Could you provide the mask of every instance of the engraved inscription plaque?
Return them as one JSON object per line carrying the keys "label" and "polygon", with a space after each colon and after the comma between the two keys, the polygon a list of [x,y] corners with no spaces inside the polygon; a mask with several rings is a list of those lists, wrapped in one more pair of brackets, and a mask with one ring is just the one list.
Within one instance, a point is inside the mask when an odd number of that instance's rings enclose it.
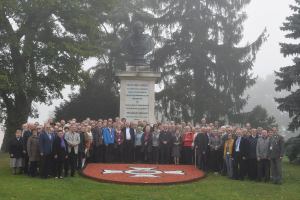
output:
{"label": "engraved inscription plaque", "polygon": [[145,81],[132,80],[128,80],[126,83],[125,114],[126,121],[132,121],[145,120],[149,121],[149,82]]}

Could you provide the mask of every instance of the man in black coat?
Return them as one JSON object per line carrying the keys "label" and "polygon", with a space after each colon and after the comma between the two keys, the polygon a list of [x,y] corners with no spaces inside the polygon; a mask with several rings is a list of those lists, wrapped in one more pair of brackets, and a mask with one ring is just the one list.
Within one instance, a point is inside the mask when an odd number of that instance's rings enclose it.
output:
{"label": "man in black coat", "polygon": [[250,181],[256,180],[257,179],[258,171],[258,166],[256,152],[256,147],[258,139],[257,132],[256,134],[256,129],[252,129],[251,131],[252,135],[251,136],[247,138],[248,142],[248,166]]}
{"label": "man in black coat", "polygon": [[172,141],[172,133],[168,131],[168,125],[166,124],[164,124],[164,130],[161,131],[159,136],[160,142],[161,160],[161,164],[165,164],[163,163],[169,164],[170,160],[170,156],[172,144],[171,139]]}
{"label": "man in black coat", "polygon": [[90,156],[93,156],[93,162],[96,163],[103,163],[104,161],[104,146],[103,135],[102,122],[98,122],[98,126],[96,126],[95,122],[92,122],[91,126],[91,130],[93,137],[93,143],[90,145],[93,145],[93,155]]}
{"label": "man in black coat", "polygon": [[29,157],[27,151],[27,144],[28,138],[32,135],[31,130],[35,129],[34,128],[34,126],[31,122],[28,127],[28,130],[27,131],[23,133],[23,139],[22,143],[23,147],[23,152],[25,155],[24,154],[25,161],[24,172],[27,177],[29,174],[28,166],[29,164]]}
{"label": "man in black coat", "polygon": [[124,154],[125,162],[133,162],[134,159],[133,150],[135,142],[135,138],[134,129],[129,127],[131,123],[127,122],[125,123],[125,127],[121,129],[124,135],[124,140],[123,144],[124,152],[123,150]]}
{"label": "man in black coat", "polygon": [[[206,134],[206,128],[204,127],[202,127],[200,133],[198,133],[195,139],[194,145],[196,149],[196,152],[198,156],[198,169],[201,169],[202,167],[206,172],[208,171],[206,161],[206,155],[208,143],[208,138]],[[202,166],[203,164],[203,167]]]}
{"label": "man in black coat", "polygon": [[[237,130],[236,134],[237,136],[237,137],[234,141],[234,143],[232,149],[233,167],[234,175],[234,179],[237,180],[243,181],[244,180],[245,166],[245,160],[247,159],[248,155],[248,140],[242,136],[241,130]],[[240,170],[238,168],[238,163],[240,166]],[[239,171],[240,171],[240,175],[239,176]]]}

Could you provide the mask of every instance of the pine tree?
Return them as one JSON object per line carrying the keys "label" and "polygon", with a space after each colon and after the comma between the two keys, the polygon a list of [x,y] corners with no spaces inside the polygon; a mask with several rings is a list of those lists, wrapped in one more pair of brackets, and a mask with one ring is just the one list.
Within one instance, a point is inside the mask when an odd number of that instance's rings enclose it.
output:
{"label": "pine tree", "polygon": [[198,0],[158,0],[160,9],[157,9],[158,23],[163,25],[159,30],[164,32],[165,37],[158,38],[157,40],[161,46],[153,55],[153,61],[150,67],[162,71],[162,76],[163,90],[156,95],[157,104],[156,109],[162,112],[165,118],[170,119],[200,122],[202,117],[206,117],[208,121],[226,119],[232,123],[233,115],[239,113],[247,102],[247,98],[242,97],[244,91],[246,87],[251,87],[256,81],[249,72],[252,68],[257,53],[261,45],[266,39],[266,31],[263,31],[253,43],[241,47],[240,42],[243,36],[243,23],[248,16],[243,12],[243,8],[250,3],[250,0],[232,0],[222,1],[206,0],[202,1]]}
{"label": "pine tree", "polygon": [[[294,65],[291,66],[281,67],[279,72],[274,72],[279,79],[274,80],[277,87],[274,89],[279,92],[283,90],[290,91],[292,92],[289,95],[283,98],[275,98],[275,102],[279,103],[278,109],[281,111],[285,111],[289,112],[289,117],[292,118],[292,122],[288,125],[288,130],[293,132],[297,130],[300,126],[300,89],[296,89],[296,91],[291,91],[292,86],[300,86],[300,59],[298,56],[293,59]],[[286,18],[287,22],[283,23],[283,27],[279,28],[283,31],[288,31],[290,32],[284,36],[287,38],[292,39],[296,39],[300,38],[300,0],[295,0],[298,5],[289,7],[295,12],[293,15]],[[297,55],[300,53],[299,48],[300,48],[300,44],[294,44],[280,43],[281,48],[281,52],[285,57],[290,56]]]}

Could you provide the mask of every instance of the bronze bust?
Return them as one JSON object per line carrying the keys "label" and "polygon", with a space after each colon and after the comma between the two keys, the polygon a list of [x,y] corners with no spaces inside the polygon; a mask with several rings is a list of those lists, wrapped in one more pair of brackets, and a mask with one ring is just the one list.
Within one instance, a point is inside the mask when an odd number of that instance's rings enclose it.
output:
{"label": "bronze bust", "polygon": [[138,21],[134,23],[133,29],[133,33],[129,34],[126,38],[123,39],[122,43],[122,47],[126,52],[127,53],[132,55],[131,64],[131,65],[136,66],[143,66],[148,65],[144,59],[144,55],[148,53],[153,49],[155,44],[153,38],[147,34],[143,34],[144,30],[144,25],[142,22]]}

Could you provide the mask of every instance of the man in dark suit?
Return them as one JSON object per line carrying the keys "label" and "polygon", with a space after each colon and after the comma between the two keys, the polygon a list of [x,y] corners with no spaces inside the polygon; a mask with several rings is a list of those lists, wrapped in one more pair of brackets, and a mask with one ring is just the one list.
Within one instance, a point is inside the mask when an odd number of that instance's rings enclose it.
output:
{"label": "man in dark suit", "polygon": [[[206,168],[205,168],[207,172],[210,168],[211,171],[213,171],[212,168],[211,150],[209,144],[209,140],[211,136],[212,138],[211,127],[207,126],[209,127],[206,127],[206,131],[205,138],[206,136],[205,140],[207,141],[206,151],[205,154],[206,164]],[[202,127],[204,127],[203,125]]]}
{"label": "man in dark suit", "polygon": [[95,145],[93,147],[94,151],[93,153],[94,159],[94,163],[103,163],[104,161],[103,157],[104,153],[103,131],[102,126],[102,122],[98,122],[98,126],[96,126],[94,122],[92,122],[91,127],[91,131],[93,135],[93,144],[91,145]]}
{"label": "man in dark suit", "polygon": [[[237,137],[234,141],[234,143],[232,149],[233,168],[234,174],[234,179],[237,180],[243,181],[244,180],[245,164],[245,160],[247,159],[248,155],[248,140],[242,136],[241,130],[237,130],[236,134],[237,136]],[[240,165],[240,169],[239,171],[238,165]],[[239,173],[240,170],[240,175]]]}
{"label": "man in dark suit", "polygon": [[24,156],[25,157],[25,161],[24,172],[27,177],[29,173],[28,167],[29,163],[29,157],[27,151],[27,144],[28,138],[32,135],[31,130],[35,129],[34,128],[34,126],[31,122],[28,127],[28,130],[23,133],[23,143],[22,143]]}
{"label": "man in dark suit", "polygon": [[161,159],[161,164],[165,164],[163,163],[169,164],[171,150],[172,144],[171,139],[172,141],[172,133],[168,131],[168,125],[166,124],[164,124],[164,130],[161,131],[159,137],[160,141]]}
{"label": "man in dark suit", "polygon": [[[204,127],[202,127],[200,133],[198,133],[195,139],[195,143],[194,143],[197,153],[199,162],[198,163],[198,169],[201,169],[202,167],[207,173],[206,156],[207,149],[208,143],[208,138],[206,134],[206,128]],[[203,164],[203,167],[202,166]]]}
{"label": "man in dark suit", "polygon": [[133,154],[133,150],[135,141],[135,138],[134,129],[129,127],[131,123],[127,122],[125,124],[125,127],[121,129],[124,135],[124,140],[123,144],[124,152],[125,162],[133,162],[134,158]]}
{"label": "man in dark suit", "polygon": [[258,138],[256,131],[256,129],[252,129],[251,131],[252,135],[251,136],[247,138],[248,142],[248,165],[250,181],[254,181],[257,179],[258,171],[258,166],[256,153],[256,149]]}
{"label": "man in dark suit", "polygon": [[50,126],[51,125],[47,124],[45,126],[45,131],[40,134],[39,139],[39,149],[41,158],[40,159],[40,166],[41,178],[44,179],[50,177],[51,170],[51,166],[52,158],[51,159],[52,153],[52,146],[54,138],[55,137],[51,134],[50,133]]}

